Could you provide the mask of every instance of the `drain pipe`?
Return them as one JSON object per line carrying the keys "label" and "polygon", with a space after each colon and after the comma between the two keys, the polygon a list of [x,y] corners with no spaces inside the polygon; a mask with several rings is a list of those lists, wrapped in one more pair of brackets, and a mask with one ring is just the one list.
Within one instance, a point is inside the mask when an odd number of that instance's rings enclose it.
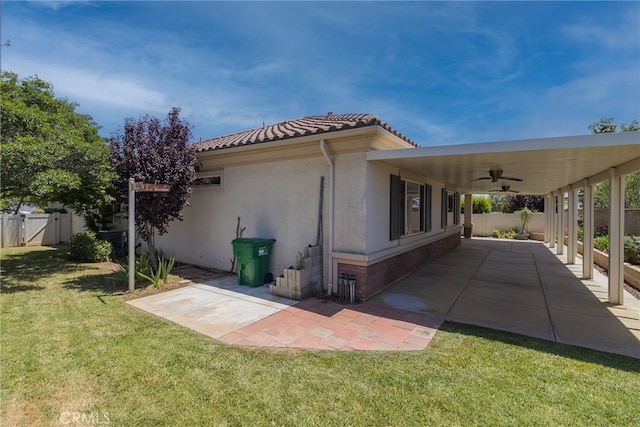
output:
{"label": "drain pipe", "polygon": [[320,142],[320,149],[329,167],[328,188],[329,186],[328,225],[329,230],[328,241],[328,255],[329,253],[327,290],[328,295],[332,295],[333,265],[332,253],[333,251],[334,225],[334,213],[333,209],[334,203],[334,165],[326,149],[325,141],[323,138]]}

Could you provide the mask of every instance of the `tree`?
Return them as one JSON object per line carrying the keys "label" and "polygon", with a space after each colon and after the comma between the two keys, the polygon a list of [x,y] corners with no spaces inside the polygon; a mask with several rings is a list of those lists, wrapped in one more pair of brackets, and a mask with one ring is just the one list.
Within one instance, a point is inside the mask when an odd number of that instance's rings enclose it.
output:
{"label": "tree", "polygon": [[[625,208],[640,208],[640,172],[635,172],[625,177]],[[594,207],[597,209],[608,209],[609,205],[609,181],[604,181],[594,185]],[[603,118],[588,126],[592,133],[611,133],[617,131],[617,126],[614,118]],[[636,131],[640,130],[640,125],[638,120],[633,120],[629,125],[623,124],[619,127],[621,132],[630,131]]]}
{"label": "tree", "polygon": [[[478,196],[472,196],[472,213],[478,214],[479,213],[490,213],[492,208],[491,202],[488,197]],[[464,212],[464,197],[461,200],[461,211]]]}
{"label": "tree", "polygon": [[23,203],[40,205],[55,201],[64,203],[80,214],[87,215],[100,209],[111,201],[109,190],[114,175],[109,161],[108,146],[98,134],[98,126],[90,116],[76,113],[77,104],[56,97],[52,85],[36,77],[20,79],[16,73],[2,72],[0,82],[1,101],[0,118],[2,129],[0,140],[0,177],[2,184],[0,195],[1,204],[5,207],[11,205],[17,213]]}
{"label": "tree", "polygon": [[492,212],[502,212],[502,208],[504,205],[507,196],[503,194],[490,194],[489,197],[490,203],[491,201]]}
{"label": "tree", "polygon": [[544,196],[524,195],[509,195],[505,197],[504,203],[501,210],[505,213],[512,213],[521,210],[526,207],[532,211],[537,212],[544,212]]}
{"label": "tree", "polygon": [[[134,178],[136,182],[140,182],[170,185],[170,192],[136,192],[135,215],[137,232],[147,244],[150,255],[155,253],[154,237],[156,232],[160,235],[166,233],[169,223],[175,219],[182,220],[181,210],[188,205],[188,199],[191,193],[191,186],[195,178],[196,158],[195,151],[187,144],[191,134],[190,125],[179,117],[180,109],[173,107],[164,121],[147,115],[138,120],[126,119],[123,132],[117,131],[111,139],[111,156],[117,175],[114,186],[118,199],[123,203],[128,203],[128,186],[129,178]],[[151,255],[151,260],[155,263],[156,257]]]}

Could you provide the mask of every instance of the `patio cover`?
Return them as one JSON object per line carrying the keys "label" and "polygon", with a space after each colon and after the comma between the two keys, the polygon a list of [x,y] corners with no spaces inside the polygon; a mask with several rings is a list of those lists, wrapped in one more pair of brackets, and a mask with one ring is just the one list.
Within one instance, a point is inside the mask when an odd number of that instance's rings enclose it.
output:
{"label": "patio cover", "polygon": [[[640,131],[612,133],[484,143],[424,147],[383,151],[371,151],[367,153],[367,160],[384,162],[422,175],[444,183],[463,193],[483,194],[498,188],[505,183],[522,194],[544,195],[567,187],[588,178],[590,184],[609,179],[609,169],[616,167],[619,173],[626,174],[640,170]],[[472,181],[479,177],[487,176],[490,169],[502,169],[504,176],[522,178],[522,182],[501,180],[493,184],[490,180]]]}
{"label": "patio cover", "polygon": [[[424,147],[409,149],[367,152],[367,161],[384,162],[444,183],[449,190],[464,193],[466,203],[471,203],[471,195],[487,193],[506,185],[524,195],[544,195],[546,219],[545,241],[553,248],[557,246],[557,253],[562,254],[564,250],[563,237],[568,236],[568,264],[574,264],[577,250],[577,191],[582,188],[590,190],[584,192],[584,247],[583,278],[590,279],[593,273],[593,185],[602,181],[609,181],[610,186],[609,245],[609,303],[623,304],[624,262],[624,176],[640,170],[640,131],[626,132],[459,145]],[[503,176],[519,178],[523,181],[499,179],[495,182],[475,179],[487,176],[490,170],[502,170]],[[465,236],[470,237],[472,228],[470,210],[465,215]],[[564,206],[566,193],[568,207],[566,216]]]}

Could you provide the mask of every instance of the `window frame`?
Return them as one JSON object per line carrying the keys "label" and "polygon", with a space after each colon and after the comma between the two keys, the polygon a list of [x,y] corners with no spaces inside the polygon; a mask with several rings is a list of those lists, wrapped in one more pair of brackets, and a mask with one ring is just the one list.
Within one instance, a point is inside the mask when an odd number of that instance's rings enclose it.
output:
{"label": "window frame", "polygon": [[[224,179],[224,175],[223,170],[214,170],[210,171],[205,171],[196,173],[196,178],[192,184],[192,188],[215,188],[219,189],[223,188]],[[211,183],[203,184],[199,184],[198,181],[208,179],[215,178],[219,178],[219,184]]]}
{"label": "window frame", "polygon": [[[404,237],[414,236],[418,234],[430,232],[432,229],[431,219],[432,195],[432,186],[429,184],[391,174],[390,183],[390,240],[397,240]],[[418,231],[412,232],[409,229],[410,218],[411,212],[408,208],[409,204],[409,196],[408,191],[411,184],[418,186],[417,191],[419,203],[418,212]],[[412,202],[416,197],[411,197]]]}

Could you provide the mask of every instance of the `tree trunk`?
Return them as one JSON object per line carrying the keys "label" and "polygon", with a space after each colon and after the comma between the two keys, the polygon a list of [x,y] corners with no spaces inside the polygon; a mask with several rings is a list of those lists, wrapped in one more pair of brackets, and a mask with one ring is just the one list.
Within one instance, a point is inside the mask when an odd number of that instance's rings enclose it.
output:
{"label": "tree trunk", "polygon": [[151,267],[155,275],[158,269],[157,263],[157,259],[154,240],[155,234],[154,227],[151,225],[147,225],[147,239],[146,243],[147,243],[149,257],[151,262]]}
{"label": "tree trunk", "polygon": [[14,215],[17,215],[19,212],[19,210],[24,200],[24,196],[21,195],[19,199],[16,207],[14,213]]}

